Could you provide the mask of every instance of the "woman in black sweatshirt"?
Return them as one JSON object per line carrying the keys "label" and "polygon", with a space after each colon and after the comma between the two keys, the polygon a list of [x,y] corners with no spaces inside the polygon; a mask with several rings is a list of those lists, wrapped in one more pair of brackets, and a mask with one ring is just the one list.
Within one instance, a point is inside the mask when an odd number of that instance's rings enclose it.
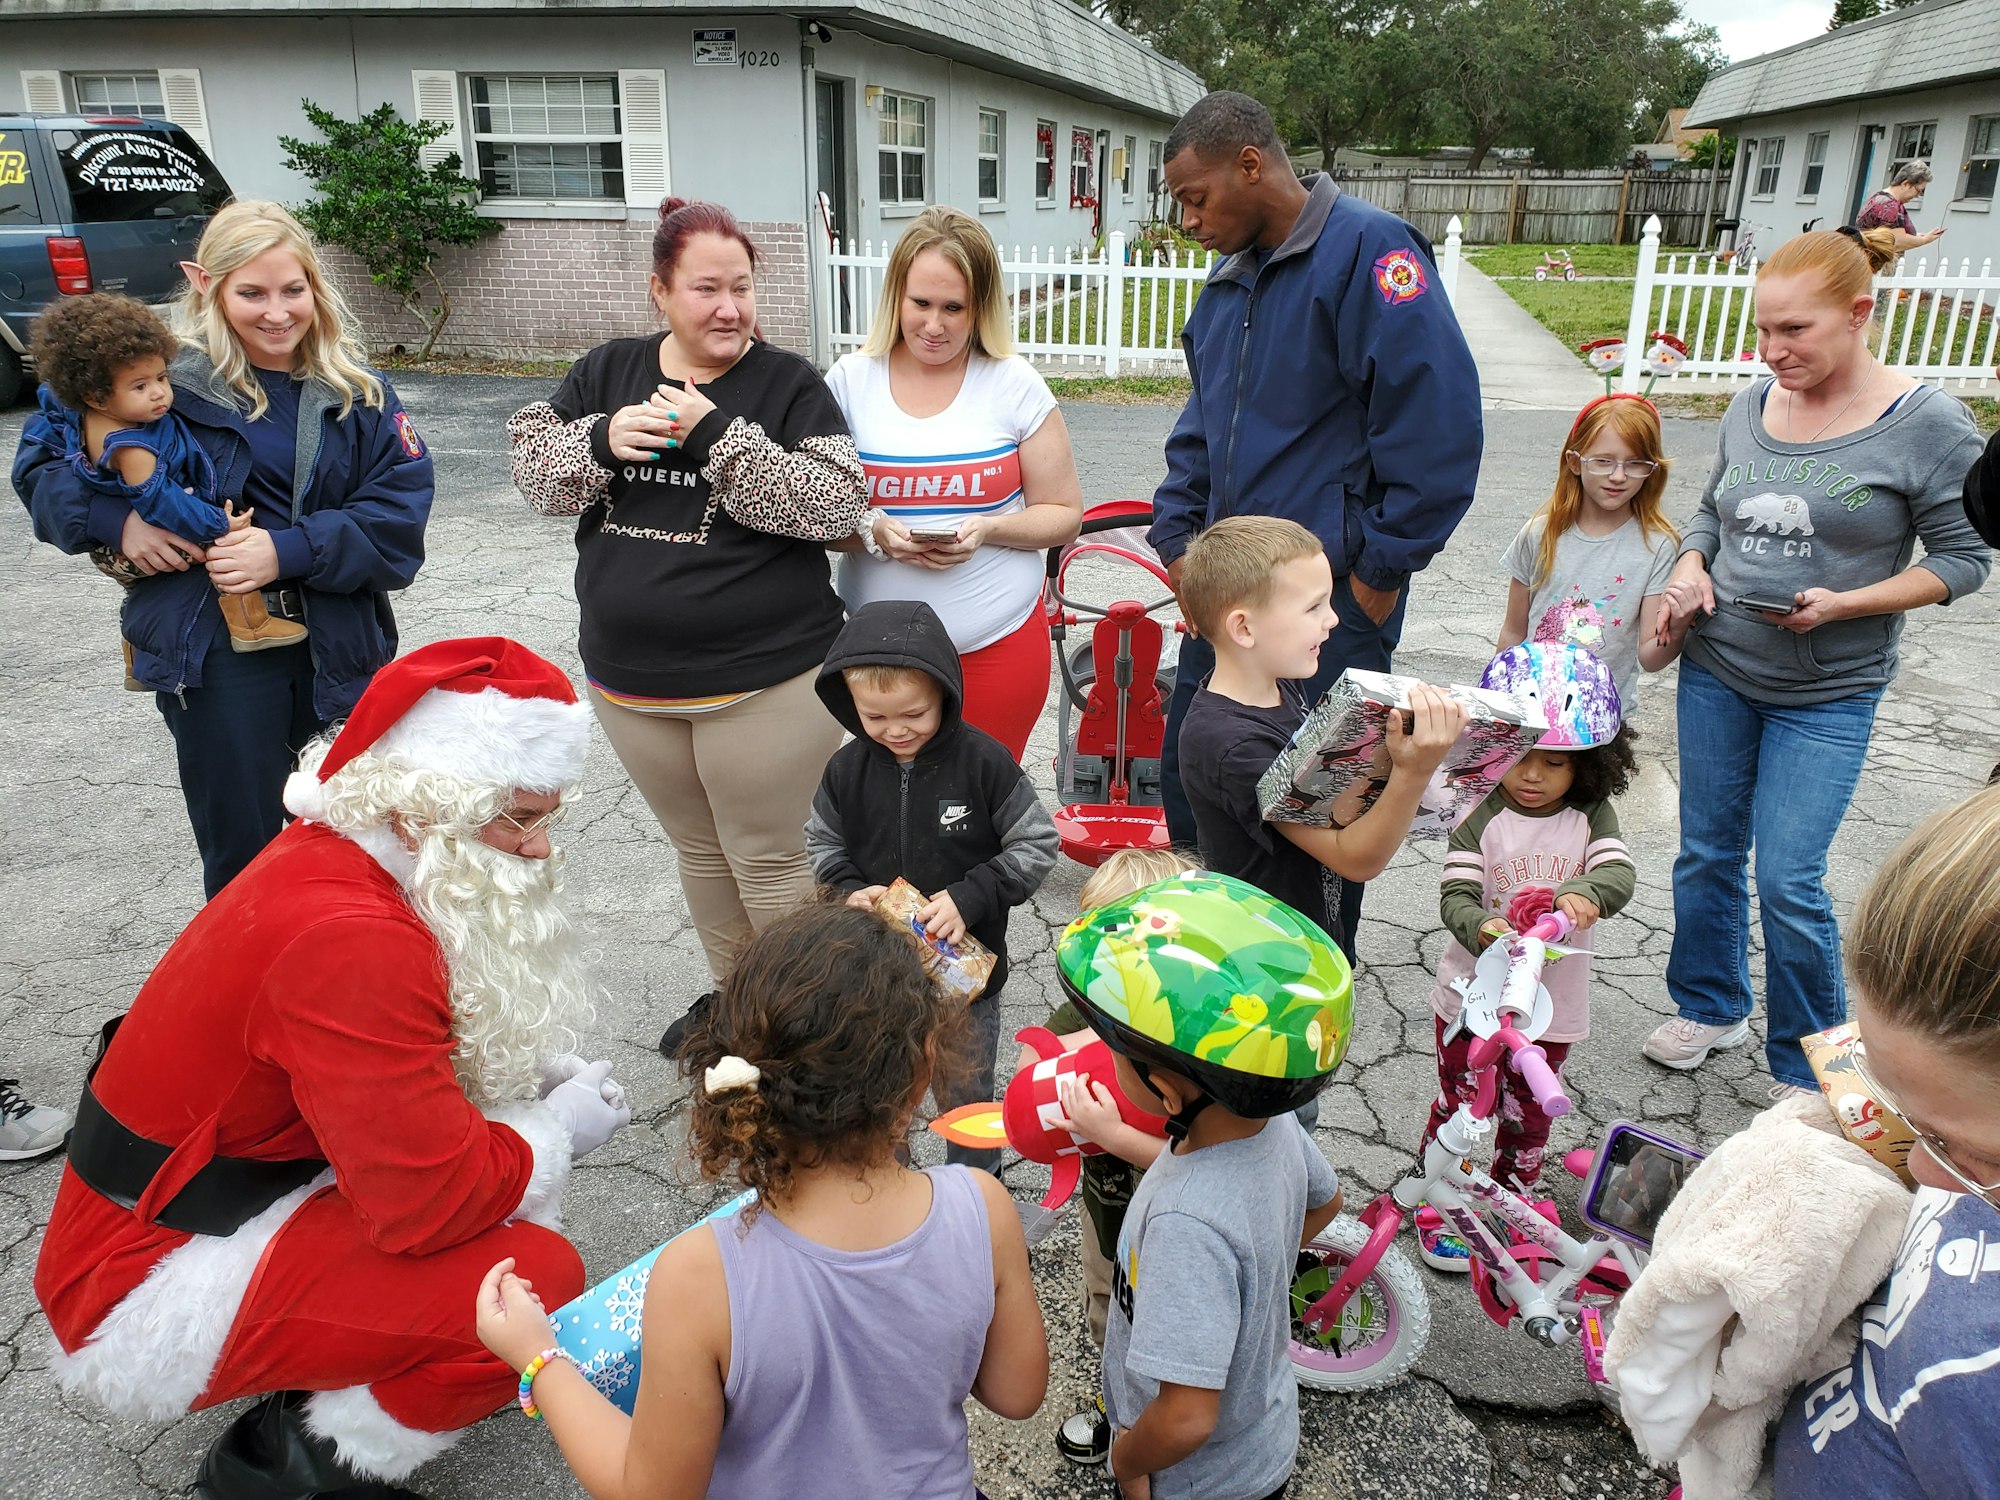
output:
{"label": "woman in black sweatshirt", "polygon": [[[682,886],[714,980],[719,985],[750,934],[811,891],[802,831],[819,770],[842,736],[813,690],[814,674],[843,622],[823,546],[857,531],[867,512],[865,477],[842,416],[818,373],[804,360],[760,341],[755,324],[755,249],[726,208],[668,197],[654,237],[651,294],[667,326],[651,336],[612,340],[579,359],[551,400],[530,405],[508,422],[513,479],[539,513],[577,517],[579,644],[593,706],[613,748],[677,849]],[[683,1016],[660,1042],[671,1057],[687,1024]]]}

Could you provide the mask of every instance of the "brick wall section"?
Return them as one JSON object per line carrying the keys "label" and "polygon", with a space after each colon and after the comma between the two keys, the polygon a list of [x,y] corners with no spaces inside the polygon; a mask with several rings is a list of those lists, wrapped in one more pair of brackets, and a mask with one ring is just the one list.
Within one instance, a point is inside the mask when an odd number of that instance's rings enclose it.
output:
{"label": "brick wall section", "polygon": [[[438,266],[454,305],[437,352],[523,359],[575,356],[608,339],[653,331],[659,324],[647,293],[652,223],[647,220],[509,220],[504,230],[472,247],[447,249]],[[757,289],[760,324],[771,343],[810,355],[807,249],[803,224],[751,220],[743,226],[759,250]],[[329,247],[324,260],[360,322],[368,349],[381,350],[400,343],[413,353],[422,346],[422,325],[368,278],[357,256]]]}

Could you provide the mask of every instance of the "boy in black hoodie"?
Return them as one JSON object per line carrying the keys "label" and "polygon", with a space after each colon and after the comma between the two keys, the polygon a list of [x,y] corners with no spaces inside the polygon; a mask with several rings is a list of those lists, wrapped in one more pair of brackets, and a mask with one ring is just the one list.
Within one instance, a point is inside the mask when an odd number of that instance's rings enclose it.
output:
{"label": "boy in black hoodie", "polygon": [[[899,875],[931,899],[919,914],[931,935],[956,943],[968,932],[994,952],[997,962],[984,992],[970,1006],[975,1038],[972,1067],[962,1076],[940,1080],[935,1090],[941,1108],[993,1098],[1009,911],[1029,900],[1052,869],[1060,849],[1056,828],[1019,765],[997,740],[963,721],[960,660],[938,615],[922,602],[882,601],[856,610],[836,640],[815,686],[832,715],[856,737],[828,760],[806,828],[807,853],[818,881],[868,908]],[[947,1159],[997,1173],[1001,1152],[953,1146]]]}

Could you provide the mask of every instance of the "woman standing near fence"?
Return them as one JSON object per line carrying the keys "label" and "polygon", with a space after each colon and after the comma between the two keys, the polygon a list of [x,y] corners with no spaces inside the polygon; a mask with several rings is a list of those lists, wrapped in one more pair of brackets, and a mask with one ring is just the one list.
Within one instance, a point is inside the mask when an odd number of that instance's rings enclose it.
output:
{"label": "woman standing near fence", "polygon": [[1017,354],[996,248],[984,227],[961,210],[933,206],[913,220],[891,254],[875,319],[864,347],[838,361],[827,381],[851,428],[867,474],[871,507],[863,529],[840,544],[839,593],[850,609],[883,599],[922,600],[939,613],[963,661],[965,720],[998,738],[1019,760],[1046,698],[1050,677],[1048,630],[1041,609],[1044,552],[1077,536],[1083,499],[1066,427],[1044,379]]}
{"label": "woman standing near fence", "polygon": [[1895,256],[1886,230],[1802,234],[1784,244],[1758,269],[1755,308],[1759,353],[1775,374],[1737,394],[1725,418],[1715,467],[1664,596],[1658,627],[1663,643],[1685,634],[1678,703],[1682,846],[1674,868],[1675,933],[1665,977],[1678,1014],[1652,1033],[1643,1049],[1655,1062],[1684,1071],[1747,1039],[1753,999],[1749,973],[1747,860],[1753,845],[1766,951],[1767,1062],[1778,1085],[1816,1087],[1797,1040],[1846,1016],[1838,932],[1824,880],[1829,848],[1856,787],[1881,695],[1896,673],[1903,613],[1977,590],[1992,563],[1960,504],[1965,476],[1980,446],[1963,403],[1883,366],[1868,350],[1872,274]]}
{"label": "woman standing near fence", "polygon": [[[797,904],[812,888],[803,832],[812,792],[843,732],[818,699],[813,680],[843,620],[826,568],[824,543],[854,533],[865,504],[862,474],[839,412],[814,368],[756,336],[755,248],[726,208],[666,198],[653,239],[650,290],[666,329],[601,345],[577,361],[552,399],[527,406],[507,423],[514,483],[538,512],[577,517],[579,644],[593,707],[612,747],[676,848],[681,885],[713,979],[719,986],[752,933]],[[712,990],[669,1027],[659,1045],[669,1057]]]}

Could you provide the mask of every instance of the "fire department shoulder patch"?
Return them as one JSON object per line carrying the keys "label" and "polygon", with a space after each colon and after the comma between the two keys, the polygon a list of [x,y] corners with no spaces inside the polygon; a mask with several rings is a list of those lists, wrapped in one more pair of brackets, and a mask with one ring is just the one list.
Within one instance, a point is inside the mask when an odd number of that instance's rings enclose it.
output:
{"label": "fire department shoulder patch", "polygon": [[1409,249],[1397,249],[1377,259],[1373,267],[1375,282],[1385,302],[1394,305],[1412,300],[1424,294],[1428,288],[1427,276],[1419,257]]}
{"label": "fire department shoulder patch", "polygon": [[394,419],[400,441],[406,453],[412,458],[421,458],[425,450],[412,422],[406,412],[398,411]]}

